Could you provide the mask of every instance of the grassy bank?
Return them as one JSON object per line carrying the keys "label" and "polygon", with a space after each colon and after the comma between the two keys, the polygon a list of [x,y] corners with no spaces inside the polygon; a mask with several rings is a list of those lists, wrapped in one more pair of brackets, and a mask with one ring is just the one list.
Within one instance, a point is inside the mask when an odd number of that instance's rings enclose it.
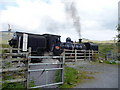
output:
{"label": "grassy bank", "polygon": [[114,49],[115,51],[114,47],[115,48],[114,44],[98,44],[99,48],[99,51],[105,53],[108,51],[111,51],[115,52]]}
{"label": "grassy bank", "polygon": [[76,69],[69,67],[65,67],[64,72],[64,84],[63,85],[59,85],[59,88],[72,88],[77,85],[77,84],[81,82],[85,79],[93,79],[94,77],[86,75],[89,73],[90,75],[90,72],[83,71],[79,71]]}

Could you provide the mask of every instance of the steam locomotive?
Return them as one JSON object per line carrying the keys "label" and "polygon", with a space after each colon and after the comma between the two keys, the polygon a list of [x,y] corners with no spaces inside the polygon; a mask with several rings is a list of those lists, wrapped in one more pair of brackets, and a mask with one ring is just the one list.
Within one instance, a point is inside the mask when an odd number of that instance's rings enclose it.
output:
{"label": "steam locomotive", "polygon": [[14,48],[21,48],[22,50],[22,52],[26,52],[28,49],[28,47],[31,47],[31,52],[32,54],[41,55],[45,55],[43,54],[47,52],[49,53],[53,53],[50,55],[60,55],[63,51],[65,49],[70,49],[74,50],[72,49],[83,50],[91,50],[98,51],[98,45],[91,43],[72,43],[74,42],[70,39],[72,38],[67,37],[69,38],[66,38],[66,42],[61,42],[60,37],[62,36],[49,34],[38,35],[40,34],[35,34],[20,32],[15,32],[13,35],[12,39],[10,40],[9,41],[9,45]]}

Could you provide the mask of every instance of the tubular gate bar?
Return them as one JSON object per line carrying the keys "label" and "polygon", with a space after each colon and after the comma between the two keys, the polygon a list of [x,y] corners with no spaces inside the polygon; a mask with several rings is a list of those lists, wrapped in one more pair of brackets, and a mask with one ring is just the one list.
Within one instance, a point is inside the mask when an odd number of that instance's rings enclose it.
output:
{"label": "tubular gate bar", "polygon": [[[16,61],[25,61],[24,64],[26,66],[22,67],[8,68],[3,69],[3,68],[0,69],[0,73],[9,72],[18,71],[16,72],[24,70],[25,76],[24,74],[24,78],[21,78],[12,80],[8,80],[1,82],[3,83],[7,82],[5,81],[14,82],[23,82],[25,83],[25,87],[28,89],[35,88],[45,87],[54,85],[63,84],[64,80],[64,64],[67,60],[73,58],[71,59],[75,61],[75,62],[79,60],[84,60],[88,59],[91,60],[94,53],[98,53],[97,51],[87,50],[64,50],[63,55],[64,56],[32,56],[30,55],[31,51],[31,48],[28,49],[28,52],[21,53],[20,50],[21,49],[9,48],[2,48],[2,50],[9,50],[10,53],[5,53],[0,55],[1,59],[4,55],[8,57],[9,58],[5,58],[3,62],[3,60],[2,59],[2,63],[4,63],[4,61],[13,63],[11,62]],[[46,83],[42,85],[38,85],[33,87],[30,87],[29,84],[30,73],[35,72],[35,73],[40,72],[44,72],[45,70],[46,74],[45,72]],[[53,83],[48,83],[47,81],[48,77],[48,73],[49,71],[53,71],[57,72],[55,71],[60,70],[61,81]],[[54,61],[50,62],[34,63],[29,62],[33,59],[38,59],[43,60],[43,61],[47,59],[49,62],[52,58]],[[12,50],[18,50],[18,53],[12,53]],[[30,69],[30,66],[34,67],[38,66],[39,68]],[[19,58],[12,58],[12,56],[15,56]],[[52,67],[47,67],[49,66],[51,65],[52,65],[53,66]],[[53,67],[54,65],[55,65],[57,66]],[[57,61],[59,62],[54,62]]]}
{"label": "tubular gate bar", "polygon": [[[1,81],[0,79],[0,83],[7,83],[5,82],[9,83],[20,82],[24,82],[25,89],[26,88],[28,89],[37,88],[49,86],[61,84],[63,84],[64,78],[64,66],[63,68],[64,62],[65,61],[63,57],[64,56],[31,56],[31,48],[29,48],[27,52],[21,53],[20,50],[22,49],[12,48],[0,48],[0,49],[4,50],[8,50],[10,52],[0,54],[0,58],[1,56],[0,61],[1,59],[0,63],[1,64],[7,62],[13,63],[17,61],[17,62],[21,62],[25,61],[24,64],[24,66],[17,67],[11,68],[11,67],[3,69],[3,67],[0,68],[0,75],[2,75],[2,73],[7,72],[15,72],[17,73],[19,71],[24,71],[25,75],[24,73],[24,78],[20,78],[8,80]],[[29,87],[29,81],[30,83],[29,79],[30,75],[28,74],[31,72],[36,72],[45,71],[46,73],[46,77],[44,78],[48,79],[47,75],[48,73],[48,71],[57,71],[55,70],[60,70],[61,72],[61,81],[59,82],[51,83],[47,83],[47,82],[46,80],[46,84],[33,87]],[[30,59],[51,59],[60,60],[60,62],[53,62],[37,63],[33,63],[29,62],[32,60]],[[47,66],[52,65],[57,65],[57,67],[46,67],[45,69],[41,68],[43,69],[37,68],[39,69],[32,69],[32,70],[28,67],[33,66],[33,67],[37,66],[37,65],[41,67],[43,65]],[[12,50],[16,50],[18,51],[17,53],[13,53]],[[6,56],[8,57],[3,60],[2,59],[5,55]],[[13,58],[14,55],[17,58]]]}
{"label": "tubular gate bar", "polygon": [[[49,62],[45,63],[47,62],[43,63],[29,63],[28,66],[35,66],[39,65],[37,66],[42,65],[59,65],[61,66],[57,68],[53,68],[52,66],[52,68],[38,69],[31,69],[33,70],[28,69],[29,74],[30,72],[34,72],[45,71],[46,73],[45,72],[46,75],[44,76],[48,76],[47,73],[48,75],[48,71],[52,71],[61,70],[61,81],[60,82],[50,83],[47,82],[48,77],[44,77],[46,78],[46,83],[43,85],[42,85],[31,87],[30,88],[28,84],[28,87],[26,88],[30,89],[34,88],[38,88],[50,86],[61,84],[63,84],[64,80],[64,66],[63,68],[64,62],[65,61],[63,57],[64,56],[28,56],[29,59],[34,59],[32,58],[37,59],[62,59],[61,62]],[[27,83],[29,84],[29,80],[27,80],[28,82]],[[28,76],[29,78],[29,75]]]}

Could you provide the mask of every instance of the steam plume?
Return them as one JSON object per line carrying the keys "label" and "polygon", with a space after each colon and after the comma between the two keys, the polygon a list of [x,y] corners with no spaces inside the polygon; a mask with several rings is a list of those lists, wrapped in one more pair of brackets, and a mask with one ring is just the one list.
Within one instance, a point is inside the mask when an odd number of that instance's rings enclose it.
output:
{"label": "steam plume", "polygon": [[73,1],[69,2],[71,1],[65,1],[64,4],[65,2],[66,12],[69,16],[70,14],[70,18],[71,17],[73,21],[73,25],[74,25],[77,32],[79,36],[79,39],[81,39],[81,29],[80,20],[76,7],[75,2]]}

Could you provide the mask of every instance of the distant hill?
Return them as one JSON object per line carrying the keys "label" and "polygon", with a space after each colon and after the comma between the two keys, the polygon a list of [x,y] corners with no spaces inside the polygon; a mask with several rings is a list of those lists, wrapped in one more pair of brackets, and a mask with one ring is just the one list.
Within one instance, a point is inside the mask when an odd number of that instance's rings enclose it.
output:
{"label": "distant hill", "polygon": [[[87,42],[100,43],[109,43],[107,44],[111,43],[115,43],[114,42],[114,40],[107,40],[103,41],[91,40],[87,41],[83,40],[83,42]],[[116,43],[118,41],[116,40],[115,40]]]}

